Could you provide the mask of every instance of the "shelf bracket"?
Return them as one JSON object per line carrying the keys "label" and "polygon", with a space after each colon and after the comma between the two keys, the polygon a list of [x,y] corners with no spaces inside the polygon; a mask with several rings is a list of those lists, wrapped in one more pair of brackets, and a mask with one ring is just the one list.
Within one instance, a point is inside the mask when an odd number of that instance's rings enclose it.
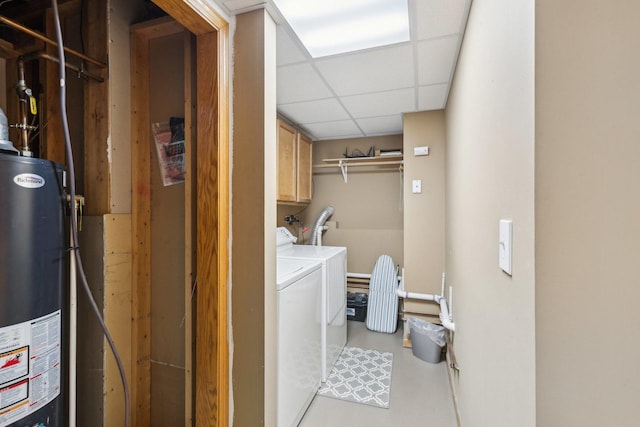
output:
{"label": "shelf bracket", "polygon": [[344,182],[345,183],[349,182],[348,181],[348,172],[347,168],[348,168],[347,164],[342,160],[339,160],[339,167],[340,167]]}

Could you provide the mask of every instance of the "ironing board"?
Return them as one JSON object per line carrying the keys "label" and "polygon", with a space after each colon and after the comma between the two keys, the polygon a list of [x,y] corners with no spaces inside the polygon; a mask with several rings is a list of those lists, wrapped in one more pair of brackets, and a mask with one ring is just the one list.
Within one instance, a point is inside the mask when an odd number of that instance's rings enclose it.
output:
{"label": "ironing board", "polygon": [[397,271],[392,259],[389,255],[381,255],[376,262],[374,267],[369,285],[369,291],[366,324],[367,328],[374,331],[389,333],[395,333],[397,328],[398,306],[398,295],[395,293],[398,285]]}

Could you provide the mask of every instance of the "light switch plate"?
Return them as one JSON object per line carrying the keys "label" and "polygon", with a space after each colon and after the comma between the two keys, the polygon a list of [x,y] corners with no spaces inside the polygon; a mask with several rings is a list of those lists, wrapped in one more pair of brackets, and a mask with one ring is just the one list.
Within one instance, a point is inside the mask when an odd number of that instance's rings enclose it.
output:
{"label": "light switch plate", "polygon": [[422,181],[418,179],[419,180],[413,180],[412,183],[412,193],[417,194],[421,193],[422,185]]}
{"label": "light switch plate", "polygon": [[501,219],[499,226],[499,267],[508,274],[512,276],[512,232],[513,228],[512,224],[512,220]]}
{"label": "light switch plate", "polygon": [[429,155],[429,147],[427,146],[422,146],[420,147],[414,147],[414,156],[425,156]]}

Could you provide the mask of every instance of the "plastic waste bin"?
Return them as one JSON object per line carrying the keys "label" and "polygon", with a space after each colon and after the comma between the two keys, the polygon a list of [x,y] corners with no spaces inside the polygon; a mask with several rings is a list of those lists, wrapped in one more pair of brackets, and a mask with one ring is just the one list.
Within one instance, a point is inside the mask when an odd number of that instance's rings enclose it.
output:
{"label": "plastic waste bin", "polygon": [[411,316],[408,321],[412,346],[413,355],[424,361],[431,363],[439,363],[442,358],[442,348],[446,345],[445,328],[441,326]]}

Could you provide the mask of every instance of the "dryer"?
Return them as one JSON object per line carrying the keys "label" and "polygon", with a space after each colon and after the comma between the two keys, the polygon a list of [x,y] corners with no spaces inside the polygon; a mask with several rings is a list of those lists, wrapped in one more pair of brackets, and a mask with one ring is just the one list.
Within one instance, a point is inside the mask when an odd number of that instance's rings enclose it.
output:
{"label": "dryer", "polygon": [[322,267],[322,293],[319,303],[319,319],[321,326],[321,365],[322,381],[325,382],[346,343],[347,335],[346,296],[347,249],[343,247],[300,245],[295,245],[296,238],[284,227],[278,227],[276,232],[277,250],[277,258],[282,259],[299,259],[320,261]]}
{"label": "dryer", "polygon": [[321,338],[321,326],[316,313],[317,303],[321,294],[322,269],[319,261],[299,259],[283,259],[277,258],[277,267],[276,303],[277,309],[277,374],[277,427],[290,427],[297,426],[321,384],[320,354]]}

